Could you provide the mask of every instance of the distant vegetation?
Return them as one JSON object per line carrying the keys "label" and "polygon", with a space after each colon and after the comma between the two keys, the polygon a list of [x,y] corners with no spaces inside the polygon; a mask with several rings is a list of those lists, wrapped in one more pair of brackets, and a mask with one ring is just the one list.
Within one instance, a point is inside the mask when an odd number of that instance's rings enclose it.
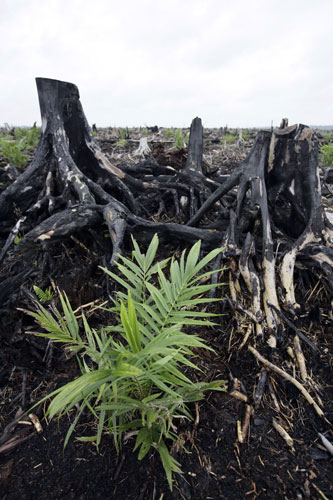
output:
{"label": "distant vegetation", "polygon": [[[22,127],[14,128],[10,131],[4,129],[0,130],[0,159],[10,163],[22,171],[29,162],[31,154],[36,149],[40,134],[40,127],[32,126],[34,127]],[[333,165],[333,136],[332,127],[324,127],[315,127],[321,129],[323,137],[323,144],[320,151],[320,162],[322,166],[329,166]],[[185,147],[188,142],[189,134],[180,129],[170,128],[166,128],[163,132],[166,139],[173,142],[175,146],[180,148]],[[118,139],[115,145],[120,148],[125,148],[128,142],[129,134],[128,128],[117,128]],[[237,135],[229,129],[225,131],[220,142],[221,145],[229,145],[237,142]],[[250,136],[248,128],[242,131],[242,137],[244,141],[249,140]],[[143,133],[148,136],[149,130],[145,129]]]}
{"label": "distant vegetation", "polygon": [[325,144],[321,147],[320,154],[320,164],[323,166],[333,166],[333,143],[328,143],[330,144]]}
{"label": "distant vegetation", "polygon": [[29,153],[36,149],[40,134],[40,128],[34,126],[30,128],[15,128],[12,132],[4,131],[0,132],[0,156],[6,161],[12,164],[19,169],[24,169],[29,161]]}
{"label": "distant vegetation", "polygon": [[320,164],[323,166],[332,166],[333,164],[333,133],[331,132],[326,132],[326,134],[323,130],[322,134],[323,138],[323,145],[321,146],[320,153]]}
{"label": "distant vegetation", "polygon": [[189,138],[189,134],[183,135],[183,133],[181,129],[176,129],[174,133],[175,141],[175,146],[179,148],[184,148],[188,142]]}
{"label": "distant vegetation", "polygon": [[168,141],[170,141],[174,142],[174,146],[180,148],[184,148],[188,142],[189,138],[189,133],[185,133],[180,129],[179,129],[168,128],[164,129],[164,135]]}
{"label": "distant vegetation", "polygon": [[223,145],[225,144],[227,145],[231,144],[235,142],[237,138],[237,135],[235,135],[227,133],[222,138],[220,142],[222,146]]}
{"label": "distant vegetation", "polygon": [[115,144],[118,147],[123,148],[127,145],[128,141],[129,134],[128,133],[128,129],[126,128],[118,128],[117,132],[118,136],[118,139]]}

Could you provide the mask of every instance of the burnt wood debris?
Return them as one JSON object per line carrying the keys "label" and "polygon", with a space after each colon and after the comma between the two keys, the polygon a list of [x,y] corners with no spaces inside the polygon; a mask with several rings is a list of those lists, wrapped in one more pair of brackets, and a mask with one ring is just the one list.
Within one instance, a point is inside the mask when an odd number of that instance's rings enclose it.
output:
{"label": "burnt wood debris", "polygon": [[[295,276],[302,276],[304,288],[312,273],[319,277],[331,298],[333,290],[333,228],[322,203],[320,170],[318,164],[318,142],[315,132],[305,125],[289,125],[284,121],[280,128],[259,132],[245,161],[228,176],[221,176],[205,168],[203,160],[203,129],[200,117],[192,121],[185,167],[181,168],[160,164],[150,155],[135,164],[123,164],[115,166],[96,141],[88,124],[80,101],[78,88],[74,84],[43,78],[36,78],[42,122],[41,135],[36,153],[30,165],[0,195],[0,233],[4,243],[0,256],[0,328],[5,329],[11,315],[34,282],[47,287],[53,279],[61,287],[61,279],[70,281],[72,296],[83,287],[98,265],[111,266],[117,255],[129,248],[130,234],[141,243],[149,242],[155,232],[161,240],[177,247],[201,239],[205,251],[221,245],[223,252],[214,265],[226,269],[229,283],[227,303],[246,324],[241,349],[246,344],[263,369],[262,391],[266,383],[266,371],[279,363],[277,357],[269,362],[259,354],[260,347],[277,352],[286,327],[295,337],[296,357],[305,342],[316,356],[318,349],[296,326],[300,307],[295,292]],[[324,413],[306,389],[298,382],[298,388],[321,417]],[[76,245],[85,257],[80,260],[71,254],[69,249]],[[247,408],[247,420],[240,434],[244,440],[252,408]],[[17,246],[12,243],[18,233],[22,236]],[[256,392],[256,401],[260,401],[262,394]],[[109,285],[101,280],[100,288]],[[303,367],[303,378],[307,376]]]}

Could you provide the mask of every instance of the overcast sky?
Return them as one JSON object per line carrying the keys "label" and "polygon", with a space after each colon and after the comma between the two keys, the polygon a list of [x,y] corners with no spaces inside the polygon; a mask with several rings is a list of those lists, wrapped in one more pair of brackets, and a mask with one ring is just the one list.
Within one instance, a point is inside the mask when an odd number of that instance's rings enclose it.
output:
{"label": "overcast sky", "polygon": [[196,115],[201,117],[205,127],[234,126],[244,127],[277,125],[282,117],[289,117],[289,122],[323,125],[333,124],[333,0],[194,0],[0,0],[0,127],[5,122],[15,125],[31,125],[34,121],[41,122],[34,78],[38,76],[68,81],[77,84],[88,122],[103,126],[139,126],[152,125],[186,127]]}

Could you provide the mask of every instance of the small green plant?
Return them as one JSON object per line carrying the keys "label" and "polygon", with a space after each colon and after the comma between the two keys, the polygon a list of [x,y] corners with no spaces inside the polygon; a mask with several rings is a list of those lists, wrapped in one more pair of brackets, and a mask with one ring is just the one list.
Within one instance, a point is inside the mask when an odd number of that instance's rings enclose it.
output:
{"label": "small green plant", "polygon": [[320,164],[323,166],[332,166],[333,164],[333,143],[328,143],[330,144],[323,145],[320,150]]}
{"label": "small green plant", "polygon": [[23,168],[26,164],[28,160],[27,156],[23,150],[22,144],[18,143],[17,144],[14,140],[10,140],[5,138],[0,138],[0,153],[3,158],[7,161],[19,168]]}
{"label": "small green plant", "polygon": [[17,167],[21,169],[25,167],[28,161],[28,153],[37,147],[40,134],[40,129],[35,126],[31,128],[16,128],[14,131],[14,136],[6,136],[0,137],[0,153],[3,158]]}
{"label": "small green plant", "polygon": [[145,255],[141,251],[133,239],[134,249],[131,260],[120,255],[117,265],[119,274],[103,269],[125,290],[118,293],[114,306],[109,309],[115,316],[115,325],[97,331],[89,326],[87,319],[82,315],[83,328],[80,327],[66,295],[60,293],[60,298],[63,314],[53,308],[53,314],[40,304],[38,312],[29,312],[47,332],[38,335],[66,344],[71,351],[79,353],[79,363],[82,375],[75,380],[57,389],[41,401],[51,398],[46,414],[51,418],[69,413],[73,407],[79,408],[77,414],[67,433],[64,443],[65,448],[83,410],[89,410],[97,422],[94,435],[79,437],[83,441],[94,441],[98,448],[104,429],[113,435],[115,447],[120,450],[125,432],[136,437],[133,449],[138,451],[139,460],[145,457],[150,449],[158,450],[171,490],[173,472],[181,473],[180,465],[170,453],[166,440],[177,441],[177,424],[182,420],[192,418],[187,403],[202,399],[206,390],[224,390],[222,381],[206,382],[193,382],[184,372],[184,368],[201,371],[189,358],[193,357],[193,348],[210,349],[196,334],[183,332],[184,326],[213,325],[210,319],[214,314],[194,310],[198,305],[210,303],[213,299],[204,296],[214,285],[204,283],[214,271],[203,272],[204,267],[219,254],[220,249],[214,250],[199,261],[200,242],[196,243],[187,254],[183,251],[179,262],[175,259],[166,259],[154,264],[158,245],[158,238],[155,234]]}
{"label": "small green plant", "polygon": [[34,285],[33,288],[36,295],[41,303],[50,301],[51,300],[55,297],[55,295],[52,291],[52,290],[51,286],[47,287],[44,291],[36,285]]}
{"label": "small green plant", "polygon": [[176,129],[174,133],[175,139],[175,146],[179,148],[184,148],[188,142],[189,136],[188,134],[184,136],[182,130],[180,129]]}
{"label": "small green plant", "polygon": [[331,132],[327,132],[323,134],[324,136],[324,141],[328,143],[328,142],[332,142],[333,140],[333,133]]}
{"label": "small green plant", "polygon": [[13,241],[15,245],[18,245],[22,239],[22,235],[21,237],[19,234],[17,234],[14,239]]}
{"label": "small green plant", "polygon": [[14,133],[15,140],[16,142],[21,141],[21,144],[23,144],[23,150],[28,151],[36,148],[38,144],[38,142],[40,135],[40,128],[35,126],[34,126],[30,128],[15,128]]}
{"label": "small green plant", "polygon": [[117,147],[124,148],[127,144],[128,141],[125,139],[119,139],[115,144]]}
{"label": "small green plant", "polygon": [[118,131],[118,135],[119,139],[127,139],[128,137],[128,130],[125,128],[119,128]]}
{"label": "small green plant", "polygon": [[173,134],[172,130],[170,129],[165,129],[164,132],[165,137],[169,140],[172,138]]}
{"label": "small green plant", "polygon": [[222,139],[221,143],[224,144],[231,144],[237,140],[237,136],[232,134],[225,134],[223,138]]}

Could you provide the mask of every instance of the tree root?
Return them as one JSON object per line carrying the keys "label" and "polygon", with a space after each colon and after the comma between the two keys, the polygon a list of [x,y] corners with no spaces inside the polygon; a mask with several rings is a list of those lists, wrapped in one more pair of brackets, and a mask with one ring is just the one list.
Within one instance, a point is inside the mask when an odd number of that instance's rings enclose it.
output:
{"label": "tree root", "polygon": [[300,382],[299,382],[293,377],[280,368],[275,365],[269,361],[261,355],[259,353],[256,349],[251,346],[247,347],[257,359],[267,367],[281,376],[286,380],[292,383],[303,395],[310,405],[312,405],[319,417],[325,418],[323,410],[317,404],[309,393]]}

